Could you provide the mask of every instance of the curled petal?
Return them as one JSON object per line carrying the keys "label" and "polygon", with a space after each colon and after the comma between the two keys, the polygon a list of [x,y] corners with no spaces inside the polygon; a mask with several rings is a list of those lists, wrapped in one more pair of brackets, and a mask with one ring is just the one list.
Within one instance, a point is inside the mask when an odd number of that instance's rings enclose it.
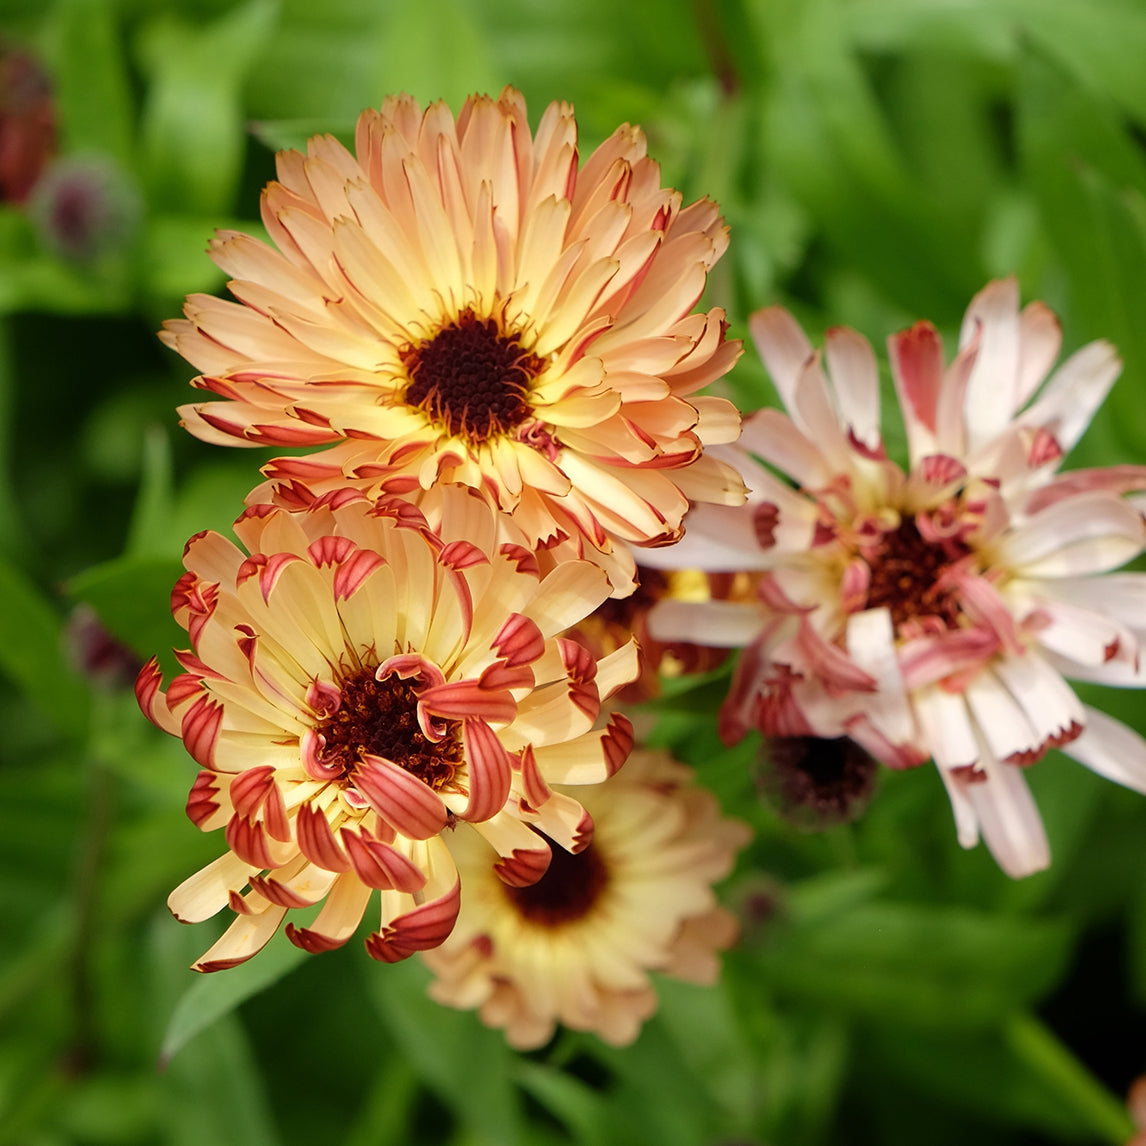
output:
{"label": "curled petal", "polygon": [[354,784],[382,819],[399,833],[410,839],[427,839],[441,831],[445,826],[447,819],[446,809],[439,796],[422,781],[389,760],[365,753],[354,772]]}
{"label": "curled petal", "polygon": [[463,740],[470,789],[469,798],[461,817],[471,823],[489,819],[504,807],[510,791],[512,772],[509,755],[494,732],[485,721],[478,719],[466,719],[463,725]]}
{"label": "curled petal", "polygon": [[408,857],[391,845],[374,838],[364,827],[357,831],[343,828],[341,836],[358,878],[369,887],[411,893],[421,890],[426,884],[426,876]]}
{"label": "curled petal", "polygon": [[450,890],[443,895],[420,905],[392,920],[378,932],[373,933],[366,939],[366,948],[371,957],[381,962],[392,963],[405,959],[417,951],[429,950],[440,945],[452,931],[460,908],[460,881],[456,881]]}

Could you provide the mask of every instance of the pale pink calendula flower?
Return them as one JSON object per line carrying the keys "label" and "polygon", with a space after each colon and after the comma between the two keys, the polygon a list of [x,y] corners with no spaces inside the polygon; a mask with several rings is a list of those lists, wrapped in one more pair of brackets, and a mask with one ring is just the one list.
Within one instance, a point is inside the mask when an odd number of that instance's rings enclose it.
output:
{"label": "pale pink calendula flower", "polygon": [[380,925],[365,942],[371,956],[390,963],[443,941],[456,919],[461,887],[442,832],[477,833],[500,879],[519,885],[538,879],[550,861],[550,846],[581,851],[592,837],[592,820],[574,798],[549,786],[598,783],[621,767],[632,744],[631,727],[621,715],[596,728],[602,701],[637,675],[633,644],[599,661],[558,633],[593,609],[609,592],[603,572],[589,563],[569,562],[542,578],[527,548],[497,543],[498,527],[485,503],[458,489],[444,499],[441,528],[431,531],[419,510],[395,498],[373,503],[355,491],[343,491],[298,514],[267,505],[249,507],[234,527],[247,552],[214,532],[201,533],[187,544],[184,574],[172,594],[175,617],[188,631],[193,649],[176,654],[183,670],[164,691],[154,659],[140,672],[136,695],[153,723],[179,737],[201,768],[186,807],[192,821],[205,832],[223,827],[229,851],[173,891],[168,904],[179,919],[196,923],[229,906],[237,919],[194,967],[206,971],[231,967],[258,952],[291,910],[324,902],[313,922],[286,928],[291,941],[312,953],[341,945],[355,932],[372,897],[381,898]]}
{"label": "pale pink calendula flower", "polygon": [[503,1029],[512,1046],[526,1050],[546,1043],[559,1022],[573,1029],[593,1031],[612,1045],[629,1045],[658,1004],[650,971],[699,984],[715,983],[720,968],[718,952],[733,943],[737,932],[734,917],[717,903],[711,884],[727,875],[751,834],[745,823],[724,818],[713,795],[693,783],[692,771],[663,752],[637,750],[617,777],[577,793],[596,823],[592,845],[576,855],[557,852],[547,873],[532,886],[512,889],[496,878],[489,857],[473,840],[459,835],[448,841],[467,889],[456,928],[443,945],[421,956],[435,974],[429,993],[439,1002],[462,1009],[478,1008],[485,1024]]}
{"label": "pale pink calendula flower", "polygon": [[262,218],[277,250],[242,233],[219,232],[210,255],[230,276],[235,303],[197,294],[187,298],[184,319],[168,322],[162,338],[202,372],[192,384],[223,399],[181,407],[184,425],[201,439],[225,445],[332,446],[307,458],[279,458],[265,472],[291,496],[308,496],[346,485],[404,495],[445,482],[473,487],[514,518],[533,545],[600,562],[622,595],[632,587],[632,556],[615,538],[643,546],[677,538],[688,500],[739,502],[744,492],[735,470],[703,454],[704,445],[735,440],[740,418],[730,402],[696,392],[728,371],[740,353],[740,343],[726,341],[724,312],[693,313],[711,267],[727,247],[727,231],[709,199],[683,206],[679,192],[663,187],[641,130],[623,125],[580,165],[573,109],[553,102],[531,135],[521,94],[508,88],[498,98],[471,96],[456,119],[441,102],[424,109],[404,95],[360,116],[353,155],[330,135],[312,138],[306,155],[286,150],[277,157],[278,179],[263,192]]}
{"label": "pale pink calendula flower", "polygon": [[1146,467],[1127,465],[1059,473],[1060,462],[1079,439],[1121,369],[1114,347],[1099,340],[1077,351],[1042,385],[1058,355],[1062,338],[1054,313],[1037,301],[1020,311],[1017,284],[1007,280],[991,283],[973,299],[964,319],[956,358],[945,368],[940,337],[926,321],[889,339],[892,371],[906,428],[910,463],[906,471],[887,458],[880,435],[879,373],[869,344],[852,330],[829,330],[823,353],[814,350],[790,314],[777,307],[757,312],[749,325],[786,410],[763,409],[746,420],[742,446],[724,452],[738,466],[752,492],[745,508],[697,507],[682,545],[655,554],[658,563],[758,572],[756,601],[658,604],[649,623],[660,640],[701,633],[707,643],[746,646],[721,715],[723,736],[735,740],[753,725],[774,736],[849,736],[891,767],[906,768],[933,758],[950,793],[961,843],[971,847],[982,835],[1004,871],[1019,877],[1049,864],[1049,846],[1022,770],[1054,746],[1116,782],[1146,792],[1146,743],[1135,731],[1081,702],[1064,678],[1135,687],[1146,683],[1139,652],[1146,623],[1146,574],[1113,572],[1146,548],[1146,527],[1133,494],[1146,490]]}

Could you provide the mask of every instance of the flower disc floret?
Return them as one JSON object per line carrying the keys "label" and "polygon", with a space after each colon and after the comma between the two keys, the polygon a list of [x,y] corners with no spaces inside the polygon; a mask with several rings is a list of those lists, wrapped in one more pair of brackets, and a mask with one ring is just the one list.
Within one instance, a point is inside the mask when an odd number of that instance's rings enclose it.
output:
{"label": "flower disc floret", "polygon": [[287,925],[290,941],[311,952],[338,947],[354,933],[374,892],[380,893],[380,926],[365,940],[370,955],[388,963],[441,943],[454,924],[460,901],[460,882],[442,832],[477,832],[501,881],[518,886],[536,881],[551,861],[551,846],[579,852],[592,840],[592,820],[577,800],[549,784],[593,784],[617,771],[632,745],[631,728],[620,715],[597,727],[602,702],[637,674],[634,644],[600,660],[557,634],[595,608],[610,591],[604,573],[590,564],[572,562],[543,577],[522,547],[499,543],[497,525],[486,503],[457,489],[444,498],[437,530],[410,504],[343,491],[298,514],[265,504],[250,507],[234,526],[246,552],[216,533],[199,534],[186,546],[186,572],[173,590],[173,615],[189,632],[192,648],[176,654],[183,671],[165,690],[154,659],[140,673],[136,691],[145,712],[158,726],[180,738],[201,769],[187,804],[188,815],[203,831],[223,828],[229,851],[173,891],[168,904],[179,919],[194,923],[230,906],[237,919],[195,967],[210,971],[236,965],[260,950],[290,911],[323,903],[313,922]]}
{"label": "flower disc floret", "polygon": [[[441,102],[422,107],[404,95],[360,116],[353,154],[329,135],[311,139],[306,155],[286,150],[277,157],[278,177],[263,194],[262,215],[274,249],[238,232],[220,232],[210,255],[231,277],[233,302],[192,294],[182,319],[167,323],[163,339],[202,372],[192,383],[220,399],[181,407],[184,425],[202,439],[222,444],[331,447],[306,459],[278,458],[265,471],[292,499],[353,484],[373,494],[402,494],[444,483],[472,487],[516,520],[531,545],[564,545],[592,560],[613,555],[616,539],[644,546],[678,538],[689,499],[735,503],[744,495],[736,470],[704,455],[704,447],[736,438],[740,418],[729,401],[697,393],[732,367],[741,348],[726,339],[723,311],[694,312],[709,270],[727,247],[727,235],[716,206],[706,199],[685,206],[679,193],[663,186],[641,131],[625,124],[580,164],[574,110],[566,103],[551,104],[532,134],[521,94],[507,88],[498,98],[471,96],[455,119]],[[619,592],[631,584],[633,558],[620,545],[609,571]]]}

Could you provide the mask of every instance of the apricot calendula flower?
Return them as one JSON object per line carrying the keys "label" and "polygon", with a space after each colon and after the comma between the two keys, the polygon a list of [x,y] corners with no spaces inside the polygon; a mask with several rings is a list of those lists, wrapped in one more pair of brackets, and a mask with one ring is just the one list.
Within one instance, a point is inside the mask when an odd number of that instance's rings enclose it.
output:
{"label": "apricot calendula flower", "polygon": [[738,502],[744,494],[736,471],[703,455],[704,445],[736,439],[740,418],[729,401],[695,393],[733,366],[741,345],[725,340],[724,312],[693,313],[710,269],[728,244],[716,204],[704,199],[683,207],[680,193],[663,187],[640,130],[623,125],[579,166],[576,123],[569,104],[553,103],[531,136],[522,95],[508,87],[499,98],[471,96],[456,120],[442,102],[424,109],[408,96],[393,97],[359,117],[354,156],[330,135],[311,139],[307,155],[285,150],[262,200],[262,218],[277,250],[241,233],[219,232],[210,255],[230,276],[235,303],[195,294],[162,337],[202,372],[192,383],[225,399],[181,407],[184,423],[196,436],[219,444],[334,447],[306,458],[278,458],[265,471],[278,483],[303,482],[317,493],[354,483],[373,493],[402,493],[444,482],[471,486],[514,517],[532,546],[572,541],[589,559],[612,550],[614,536],[643,546],[674,540],[689,500]]}
{"label": "apricot calendula flower", "polygon": [[[1078,441],[1121,369],[1114,347],[1100,340],[1078,350],[1042,385],[1060,351],[1061,333],[1054,313],[1037,301],[1020,311],[1017,284],[1010,280],[991,283],[973,299],[963,323],[957,356],[945,369],[941,339],[926,321],[890,338],[891,366],[906,427],[910,462],[906,471],[887,458],[880,434],[879,385],[874,353],[852,330],[829,330],[823,363],[789,313],[774,307],[755,314],[749,324],[787,411],[762,410],[747,420],[738,463],[753,493],[743,511],[700,506],[676,558],[681,564],[758,572],[757,602],[658,605],[649,626],[662,639],[703,630],[710,642],[746,647],[721,716],[723,735],[734,740],[753,724],[774,736],[848,736],[891,767],[905,768],[933,758],[950,793],[961,843],[969,848],[982,835],[1004,871],[1019,877],[1049,864],[1049,846],[1022,770],[1055,746],[1107,778],[1146,792],[1146,742],[1129,728],[1081,702],[1063,677],[1140,688],[1146,681],[1140,650],[1146,623],[1146,574],[1114,571],[1146,548],[1146,527],[1133,494],[1146,490],[1146,467],[1127,465],[1059,473],[1060,462]],[[747,451],[791,479],[791,485],[759,465]]]}
{"label": "apricot calendula flower", "polygon": [[233,966],[259,951],[289,911],[326,901],[312,923],[286,928],[293,943],[313,953],[342,945],[355,931],[375,890],[381,893],[381,923],[365,942],[371,956],[390,963],[441,942],[452,928],[459,904],[459,879],[441,833],[477,831],[499,878],[517,886],[537,880],[550,862],[549,840],[573,852],[585,849],[593,822],[575,798],[548,785],[597,783],[619,769],[632,745],[631,729],[622,716],[595,730],[601,702],[637,674],[632,645],[597,662],[580,645],[554,636],[596,606],[609,592],[603,572],[588,563],[569,562],[541,579],[529,551],[496,543],[497,527],[486,504],[458,489],[446,502],[440,533],[430,529],[417,509],[395,498],[375,502],[345,490],[298,514],[267,505],[251,506],[234,525],[247,553],[216,533],[201,533],[186,546],[186,569],[173,594],[173,612],[190,636],[192,650],[175,654],[184,670],[163,693],[156,661],[144,667],[136,686],[142,709],[159,727],[180,737],[202,769],[188,799],[188,816],[204,831],[224,827],[229,851],[172,892],[168,905],[182,921],[199,922],[229,905],[238,918],[194,967],[204,972]]}
{"label": "apricot calendula flower", "polygon": [[461,1009],[478,1008],[485,1024],[505,1029],[507,1040],[521,1050],[541,1046],[551,1037],[558,1022],[577,1030],[591,1030],[613,1045],[631,1044],[658,1003],[648,972],[658,971],[689,982],[711,984],[719,974],[718,952],[733,943],[737,929],[732,915],[717,905],[711,885],[731,871],[737,850],[751,838],[746,824],[723,818],[713,794],[694,784],[691,771],[662,752],[637,750],[617,777],[578,793],[597,825],[591,846],[576,855],[555,852],[549,871],[530,887],[510,888],[496,877],[487,854],[459,833],[449,843],[466,884],[466,894],[455,931],[443,945],[422,956],[436,975],[429,992],[438,1001]]}

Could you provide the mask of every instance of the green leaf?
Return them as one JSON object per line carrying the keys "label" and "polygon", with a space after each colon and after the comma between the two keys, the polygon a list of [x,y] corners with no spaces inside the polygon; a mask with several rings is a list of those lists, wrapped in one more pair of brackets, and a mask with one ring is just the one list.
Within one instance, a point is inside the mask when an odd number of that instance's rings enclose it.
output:
{"label": "green leaf", "polygon": [[57,612],[26,576],[4,558],[0,557],[0,670],[29,695],[63,732],[78,739],[87,733],[90,702],[88,691],[65,657],[62,625]]}
{"label": "green leaf", "polygon": [[169,13],[158,14],[143,30],[140,55],[150,83],[142,124],[143,165],[152,197],[172,209],[207,215],[230,210],[237,187],[245,148],[245,118],[241,98],[241,83],[264,44],[277,16],[276,0],[250,0],[203,27],[192,27]]}
{"label": "green leaf", "polygon": [[164,1033],[160,1051],[160,1066],[167,1065],[192,1038],[235,1010],[244,1001],[274,984],[307,958],[307,953],[295,946],[280,931],[252,960],[225,971],[197,977],[179,1000]]}
{"label": "green leaf", "polygon": [[512,1081],[515,1058],[500,1032],[485,1028],[475,1014],[457,1012],[433,1002],[425,992],[430,976],[426,968],[412,959],[388,967],[364,966],[366,991],[403,1054],[426,1084],[478,1141],[490,1146],[514,1146],[522,1140],[523,1126],[520,1097]]}
{"label": "green leaf", "polygon": [[172,619],[170,611],[171,590],[183,570],[177,558],[124,556],[95,566],[72,578],[66,586],[72,598],[89,603],[108,630],[118,639],[144,658],[186,644],[186,634]]}
{"label": "green leaf", "polygon": [[129,78],[120,43],[120,34],[115,3],[108,0],[61,0],[52,6],[56,80],[60,122],[63,128],[63,148],[69,152],[102,152],[129,168],[132,161],[132,105]]}
{"label": "green leaf", "polygon": [[966,908],[880,901],[859,902],[825,914],[820,881],[814,881],[810,911],[800,884],[790,890],[790,922],[777,925],[771,944],[762,949],[760,973],[780,992],[848,1012],[911,1025],[965,1029],[993,1024],[999,1015],[1036,998],[1057,982],[1069,951],[1070,931],[1063,923],[991,914]]}

